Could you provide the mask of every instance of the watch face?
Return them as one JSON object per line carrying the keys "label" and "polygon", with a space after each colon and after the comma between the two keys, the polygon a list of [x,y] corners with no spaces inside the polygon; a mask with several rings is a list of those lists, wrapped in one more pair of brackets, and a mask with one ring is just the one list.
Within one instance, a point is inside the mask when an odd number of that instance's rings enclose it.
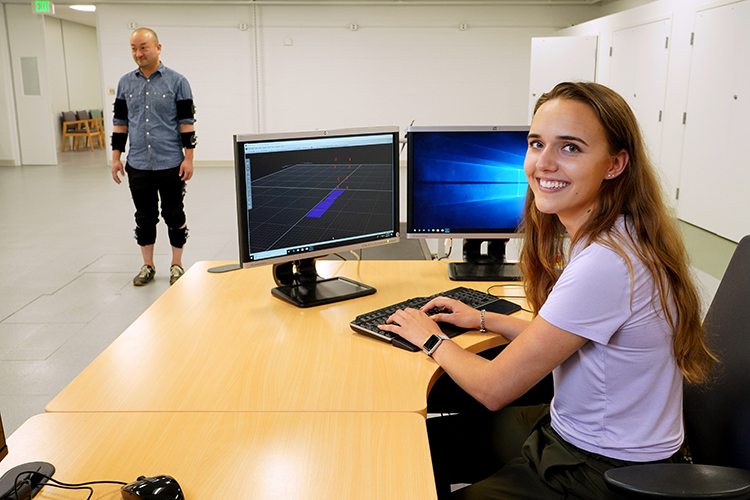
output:
{"label": "watch face", "polygon": [[424,344],[423,346],[425,350],[430,351],[439,343],[441,339],[437,336],[436,335],[432,335]]}

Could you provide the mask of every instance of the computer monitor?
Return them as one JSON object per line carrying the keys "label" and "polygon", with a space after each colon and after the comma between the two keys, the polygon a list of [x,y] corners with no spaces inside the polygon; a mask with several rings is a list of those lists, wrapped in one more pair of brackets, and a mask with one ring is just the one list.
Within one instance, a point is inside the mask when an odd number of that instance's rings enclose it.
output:
{"label": "computer monitor", "polygon": [[[407,238],[464,238],[463,263],[449,264],[449,277],[455,280],[520,280],[521,275],[516,265],[505,262],[505,246],[509,239],[523,237],[518,231],[522,218],[528,184],[523,167],[527,147],[528,126],[474,126],[470,127],[409,127],[407,131],[408,151]],[[488,241],[486,253],[481,250],[483,241]]]}
{"label": "computer monitor", "polygon": [[344,277],[323,280],[316,272],[315,259],[333,253],[397,242],[399,237],[398,182],[399,158],[399,127],[372,127],[304,132],[236,135],[234,139],[240,256],[240,266],[247,267],[273,264],[274,278],[278,286],[271,291],[274,295],[300,307],[314,306],[374,293],[376,289]]}

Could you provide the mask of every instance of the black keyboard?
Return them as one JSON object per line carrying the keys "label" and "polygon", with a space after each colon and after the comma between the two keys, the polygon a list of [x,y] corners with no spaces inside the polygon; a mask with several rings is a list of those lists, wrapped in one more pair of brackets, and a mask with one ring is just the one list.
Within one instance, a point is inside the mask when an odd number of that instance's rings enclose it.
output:
{"label": "black keyboard", "polygon": [[[410,308],[419,309],[435,297],[444,296],[458,300],[474,308],[505,314],[509,314],[522,309],[518,305],[483,292],[465,287],[459,287],[435,294],[428,297],[413,298],[376,310],[357,316],[349,325],[355,332],[373,337],[398,347],[414,352],[422,350],[394,333],[381,330],[377,326],[386,323],[387,319],[395,312],[400,309]],[[449,323],[439,322],[438,325],[444,334],[450,338],[470,330],[466,328],[461,328]],[[428,316],[446,311],[436,308],[427,312]]]}

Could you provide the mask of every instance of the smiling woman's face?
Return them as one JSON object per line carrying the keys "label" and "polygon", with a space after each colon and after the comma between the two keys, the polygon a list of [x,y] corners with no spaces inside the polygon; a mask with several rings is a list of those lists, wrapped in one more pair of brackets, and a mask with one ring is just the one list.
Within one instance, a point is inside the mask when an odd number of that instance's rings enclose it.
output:
{"label": "smiling woman's face", "polygon": [[556,214],[571,236],[589,219],[596,205],[602,183],[619,175],[627,164],[628,154],[622,151],[614,155],[610,154],[604,128],[591,108],[584,103],[567,99],[555,99],[540,106],[533,118],[529,134],[529,143],[524,168],[529,184],[534,194],[537,209],[546,214]]}

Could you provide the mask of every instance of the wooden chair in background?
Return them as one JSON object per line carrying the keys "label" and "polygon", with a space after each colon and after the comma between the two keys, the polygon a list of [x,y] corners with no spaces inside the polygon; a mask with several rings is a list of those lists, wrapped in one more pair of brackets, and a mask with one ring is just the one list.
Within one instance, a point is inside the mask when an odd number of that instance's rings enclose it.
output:
{"label": "wooden chair in background", "polygon": [[62,152],[65,152],[68,138],[73,138],[73,149],[78,149],[80,138],[85,138],[92,152],[94,151],[93,140],[96,137],[99,141],[100,148],[103,148],[103,140],[100,136],[98,131],[92,132],[89,125],[90,121],[88,118],[84,119],[79,119],[73,111],[62,112]]}
{"label": "wooden chair in background", "polygon": [[104,119],[102,110],[98,109],[94,109],[89,111],[90,117],[95,126],[99,133],[100,139],[100,145],[104,148],[105,134]]}
{"label": "wooden chair in background", "polygon": [[[86,120],[90,135],[86,142],[91,141],[91,137],[97,137],[100,149],[104,149],[104,133],[103,128],[100,123],[104,121],[93,117],[85,110],[76,111],[77,120]],[[93,151],[93,144],[92,149]]]}

